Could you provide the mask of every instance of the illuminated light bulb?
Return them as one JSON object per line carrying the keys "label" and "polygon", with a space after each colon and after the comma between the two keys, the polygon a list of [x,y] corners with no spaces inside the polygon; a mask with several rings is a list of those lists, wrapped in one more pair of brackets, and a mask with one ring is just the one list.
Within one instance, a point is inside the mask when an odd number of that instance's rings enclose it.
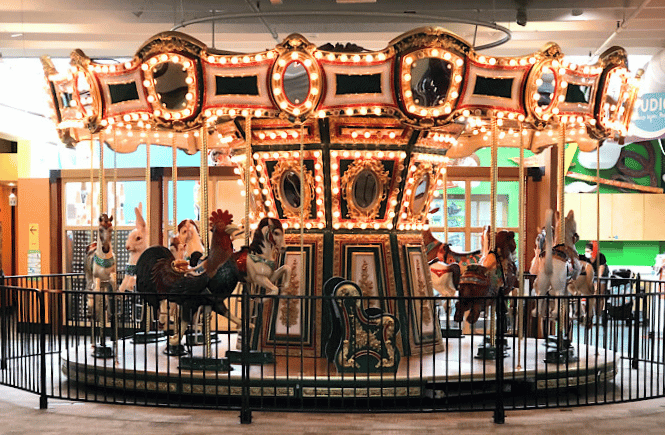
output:
{"label": "illuminated light bulb", "polygon": [[378,116],[379,115],[381,114],[381,108],[377,107],[374,110],[374,114]]}
{"label": "illuminated light bulb", "polygon": [[221,64],[226,64],[228,61],[229,60],[225,57],[221,57],[223,58],[219,58],[221,59],[219,60]]}
{"label": "illuminated light bulb", "polygon": [[147,101],[151,103],[153,103],[155,100],[154,96],[150,95],[147,97]]}
{"label": "illuminated light bulb", "polygon": [[284,102],[281,102],[279,106],[280,106],[281,109],[286,109],[288,105],[286,101],[282,101]]}
{"label": "illuminated light bulb", "polygon": [[434,109],[432,112],[433,116],[438,117],[440,113],[441,112],[437,109]]}
{"label": "illuminated light bulb", "polygon": [[356,54],[356,55],[353,56],[353,61],[356,62],[360,62],[361,58],[360,56]]}
{"label": "illuminated light bulb", "polygon": [[361,108],[360,109],[360,114],[363,115],[367,115],[367,108],[363,107]]}
{"label": "illuminated light bulb", "polygon": [[276,139],[277,136],[275,132],[271,132],[270,135],[270,139],[272,139],[272,140]]}
{"label": "illuminated light bulb", "polygon": [[423,117],[427,115],[427,110],[425,109],[421,109],[420,113],[421,117],[422,115]]}
{"label": "illuminated light bulb", "polygon": [[410,98],[412,97],[412,91],[410,90],[408,90],[404,92],[405,97]]}
{"label": "illuminated light bulb", "polygon": [[254,61],[260,62],[263,58],[261,54],[256,54],[254,58],[256,60]]}
{"label": "illuminated light bulb", "polygon": [[[239,61],[238,57],[235,56],[231,58],[231,63],[233,64],[237,64]],[[284,65],[279,64],[282,66]]]}
{"label": "illuminated light bulb", "polygon": [[540,95],[537,91],[535,94],[534,92],[533,99],[534,101],[538,101],[540,99]]}
{"label": "illuminated light bulb", "polygon": [[318,112],[318,116],[321,118],[324,118],[326,115],[325,111],[321,110]]}
{"label": "illuminated light bulb", "polygon": [[132,66],[131,62],[125,62],[124,65],[125,69],[130,69]]}
{"label": "illuminated light bulb", "polygon": [[327,59],[330,61],[334,61],[335,59],[335,55],[331,53],[327,55]]}
{"label": "illuminated light bulb", "polygon": [[410,105],[408,108],[409,112],[415,112],[416,110],[416,106],[414,105]]}
{"label": "illuminated light bulb", "polygon": [[456,83],[460,83],[462,80],[462,76],[458,74],[457,73],[454,77],[455,84]]}
{"label": "illuminated light bulb", "polygon": [[495,65],[497,61],[495,58],[490,58],[489,60],[489,64],[491,65]]}
{"label": "illuminated light bulb", "polygon": [[315,87],[312,87],[311,91],[310,91],[312,95],[317,95],[319,93],[319,89]]}
{"label": "illuminated light bulb", "polygon": [[378,58],[380,61],[384,61],[386,59],[386,55],[384,53],[380,53],[378,54]]}
{"label": "illuminated light bulb", "polygon": [[298,59],[299,54],[298,53],[298,52],[293,51],[295,52],[292,52],[290,56],[292,60],[294,60]]}
{"label": "illuminated light bulb", "polygon": [[353,115],[354,112],[353,109],[349,108],[345,110],[346,115],[349,116]]}
{"label": "illuminated light bulb", "polygon": [[451,98],[455,99],[458,98],[459,95],[457,91],[452,91],[451,94]]}
{"label": "illuminated light bulb", "polygon": [[149,80],[144,80],[143,83],[144,87],[150,87],[151,85],[151,81]]}
{"label": "illuminated light bulb", "polygon": [[535,83],[536,83],[537,86],[541,86],[543,84],[543,80],[540,78],[538,78]]}
{"label": "illuminated light bulb", "polygon": [[486,60],[485,56],[480,56],[478,59],[479,62],[481,63],[485,63],[486,61]]}
{"label": "illuminated light bulb", "polygon": [[243,58],[243,62],[246,63],[252,62],[251,61],[251,60],[249,56],[244,56]]}
{"label": "illuminated light bulb", "polygon": [[372,62],[374,59],[373,55],[369,54],[365,57],[365,61],[368,62]]}
{"label": "illuminated light bulb", "polygon": [[340,59],[343,63],[344,62],[348,61],[348,56],[346,54],[342,54],[340,57]]}
{"label": "illuminated light bulb", "polygon": [[407,73],[406,73],[402,76],[403,80],[403,81],[408,82],[411,80],[411,74]]}

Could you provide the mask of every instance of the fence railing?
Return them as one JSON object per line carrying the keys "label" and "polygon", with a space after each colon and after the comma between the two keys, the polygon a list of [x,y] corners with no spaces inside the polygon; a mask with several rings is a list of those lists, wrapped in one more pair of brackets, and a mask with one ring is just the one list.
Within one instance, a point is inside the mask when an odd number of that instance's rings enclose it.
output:
{"label": "fence railing", "polygon": [[[181,342],[158,332],[162,326],[174,333],[180,329],[178,310],[162,305],[162,316],[157,316],[145,305],[146,295],[131,293],[95,293],[81,290],[81,274],[29,277],[9,277],[0,282],[0,383],[40,395],[40,406],[46,407],[48,398],[142,405],[185,407],[210,407],[240,410],[242,422],[250,422],[252,410],[294,410],[386,412],[391,411],[458,411],[493,410],[496,422],[502,422],[507,410],[617,403],[665,396],[665,348],[662,337],[665,318],[665,282],[630,279],[608,282],[608,294],[585,296],[504,296],[483,300],[484,312],[474,326],[453,322],[456,298],[343,297],[307,296],[234,294],[224,302],[244,320],[237,326],[218,314],[192,316],[199,321],[183,327]],[[359,312],[342,313],[345,299],[364,308],[367,322],[363,323]],[[391,330],[393,319],[381,313],[402,306],[404,311],[392,310],[402,329]],[[165,351],[186,353],[182,355],[165,355]]]}

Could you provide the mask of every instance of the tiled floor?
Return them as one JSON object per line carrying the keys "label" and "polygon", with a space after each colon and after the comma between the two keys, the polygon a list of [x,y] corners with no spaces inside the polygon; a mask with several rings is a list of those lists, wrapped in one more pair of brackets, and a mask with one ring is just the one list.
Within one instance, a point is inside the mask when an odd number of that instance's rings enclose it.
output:
{"label": "tiled floor", "polygon": [[470,434],[600,434],[665,434],[665,399],[656,399],[648,401],[580,408],[507,412],[505,425],[493,424],[491,412],[464,413],[364,414],[276,413],[254,412],[252,425],[240,425],[237,411],[225,411],[157,408],[50,400],[47,410],[39,410],[39,396],[0,385],[0,434],[124,434],[158,435],[177,434],[318,434]]}

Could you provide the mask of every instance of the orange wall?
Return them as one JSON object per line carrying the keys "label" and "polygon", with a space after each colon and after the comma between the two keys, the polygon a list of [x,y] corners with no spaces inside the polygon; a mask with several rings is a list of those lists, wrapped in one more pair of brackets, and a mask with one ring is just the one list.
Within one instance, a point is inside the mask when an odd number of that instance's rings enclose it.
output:
{"label": "orange wall", "polygon": [[8,186],[0,184],[0,225],[2,228],[2,247],[0,253],[1,262],[0,267],[4,272],[5,275],[11,275],[11,208],[9,205],[9,196],[12,188]]}
{"label": "orange wall", "polygon": [[28,273],[29,228],[31,224],[39,224],[39,236],[38,241],[41,254],[41,274],[53,273],[50,269],[50,246],[52,233],[50,217],[52,213],[57,213],[57,210],[50,210],[49,179],[19,179],[17,191],[18,201],[17,234],[18,243],[17,248],[17,272],[20,276]]}

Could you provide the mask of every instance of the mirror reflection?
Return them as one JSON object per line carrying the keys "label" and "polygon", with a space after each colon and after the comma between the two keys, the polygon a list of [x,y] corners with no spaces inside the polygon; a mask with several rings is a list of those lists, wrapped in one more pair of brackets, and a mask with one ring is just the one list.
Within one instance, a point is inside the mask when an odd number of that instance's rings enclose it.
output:
{"label": "mirror reflection", "polygon": [[411,66],[411,87],[414,103],[424,107],[431,107],[438,106],[444,103],[450,86],[452,71],[452,63],[438,58],[425,58],[413,62]]}
{"label": "mirror reflection", "polygon": [[378,180],[376,176],[372,171],[365,169],[358,174],[353,186],[353,197],[356,204],[359,208],[365,209],[370,207],[374,202],[378,194]]}
{"label": "mirror reflection", "polygon": [[164,62],[156,65],[152,70],[155,86],[155,90],[163,106],[167,109],[176,111],[185,109],[187,105],[186,95],[188,92],[188,86],[186,82],[187,77],[187,73],[183,66],[179,64],[171,62]]}
{"label": "mirror reflection", "polygon": [[429,190],[430,178],[429,174],[425,173],[427,174],[423,174],[415,188],[414,194],[412,202],[412,209],[413,213],[417,214],[422,212],[426,204],[427,194]]}
{"label": "mirror reflection", "polygon": [[283,75],[283,81],[284,95],[292,105],[299,105],[303,103],[309,94],[309,76],[303,64],[297,60],[289,64],[286,68]]}
{"label": "mirror reflection", "polygon": [[292,171],[287,171],[282,178],[282,196],[285,202],[291,207],[296,209],[301,207],[301,198],[300,194],[301,192],[300,179],[299,175]]}

